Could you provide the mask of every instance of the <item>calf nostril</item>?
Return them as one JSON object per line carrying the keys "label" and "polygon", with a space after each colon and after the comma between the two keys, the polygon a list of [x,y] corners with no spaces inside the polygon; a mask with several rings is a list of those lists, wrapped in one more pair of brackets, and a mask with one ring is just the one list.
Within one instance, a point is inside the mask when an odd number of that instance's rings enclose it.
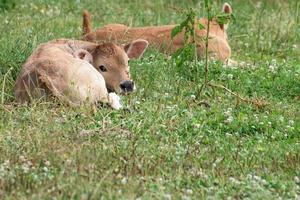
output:
{"label": "calf nostril", "polygon": [[120,86],[121,89],[126,92],[130,92],[133,91],[134,86],[134,82],[132,81],[125,81],[121,83]]}
{"label": "calf nostril", "polygon": [[126,89],[126,87],[125,83],[121,83],[120,86],[121,89],[124,90]]}

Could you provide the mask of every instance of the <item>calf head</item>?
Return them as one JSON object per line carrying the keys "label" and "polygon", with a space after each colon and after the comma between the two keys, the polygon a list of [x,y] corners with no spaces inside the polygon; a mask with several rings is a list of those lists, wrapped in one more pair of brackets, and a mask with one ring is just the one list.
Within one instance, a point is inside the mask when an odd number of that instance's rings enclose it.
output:
{"label": "calf head", "polygon": [[[210,22],[209,34],[210,40],[209,46],[208,50],[215,55],[212,56],[216,58],[216,59],[224,61],[226,63],[229,58],[231,55],[231,51],[230,47],[228,43],[227,32],[227,24],[223,24],[218,22],[217,19],[213,18]],[[206,32],[197,28],[199,23],[202,24],[207,30],[208,24],[208,20],[204,18],[203,18],[198,21],[198,22],[196,26],[196,31],[197,35],[202,36],[204,32],[206,36]],[[231,6],[227,3],[223,4],[222,12],[226,14],[232,14],[232,10]]]}
{"label": "calf head", "polygon": [[[111,43],[106,43],[98,45],[90,54],[88,52],[80,50],[77,54],[78,58],[88,61],[92,61],[92,65],[101,73],[105,80],[106,86],[109,92],[125,93],[126,94],[133,92],[135,88],[134,82],[131,78],[130,73],[130,68],[128,64],[129,59],[133,59],[141,57],[148,46],[148,42],[145,40],[136,40],[131,43],[126,45],[119,46],[115,44]],[[91,60],[90,55],[93,55]]]}

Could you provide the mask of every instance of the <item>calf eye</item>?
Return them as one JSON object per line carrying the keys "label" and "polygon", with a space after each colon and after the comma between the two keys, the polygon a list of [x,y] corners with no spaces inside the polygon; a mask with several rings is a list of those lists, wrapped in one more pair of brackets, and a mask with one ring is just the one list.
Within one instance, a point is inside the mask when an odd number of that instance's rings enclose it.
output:
{"label": "calf eye", "polygon": [[105,72],[107,71],[106,67],[104,65],[100,65],[99,67],[100,71]]}

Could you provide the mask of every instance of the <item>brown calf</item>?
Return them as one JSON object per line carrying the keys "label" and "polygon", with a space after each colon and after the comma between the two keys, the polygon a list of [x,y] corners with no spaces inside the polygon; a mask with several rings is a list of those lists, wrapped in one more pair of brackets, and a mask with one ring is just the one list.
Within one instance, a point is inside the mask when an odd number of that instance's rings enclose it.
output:
{"label": "brown calf", "polygon": [[[125,25],[119,24],[110,24],[98,29],[93,32],[91,27],[90,16],[88,12],[84,10],[83,17],[83,26],[84,34],[83,39],[87,41],[95,42],[99,42],[109,41],[121,44],[132,41],[138,39],[144,39],[148,41],[150,46],[158,49],[164,52],[168,52],[172,53],[184,45],[184,34],[183,32],[178,35],[172,40],[171,35],[172,29],[177,25],[164,25],[160,26],[140,27],[129,27]],[[227,64],[231,55],[231,49],[228,43],[227,35],[226,30],[228,25],[220,25],[214,18],[210,23],[208,49],[211,57],[222,61]],[[207,33],[205,29],[201,31],[198,27],[199,22],[207,29],[208,19],[202,18],[197,21],[195,28],[197,35],[201,37],[205,37]],[[205,52],[205,47],[204,43],[198,43],[197,46],[197,52],[199,56],[203,56]],[[225,3],[222,10],[224,13],[231,14],[232,10],[231,6],[227,3]]]}
{"label": "brown calf", "polygon": [[32,98],[39,98],[47,94],[51,94],[72,105],[77,105],[85,101],[94,102],[100,101],[106,103],[110,103],[111,106],[118,109],[120,107],[114,105],[118,104],[118,97],[112,93],[108,94],[108,90],[114,92],[132,92],[134,88],[134,82],[131,80],[129,71],[128,60],[132,58],[139,58],[144,52],[148,45],[148,42],[144,40],[136,40],[129,44],[124,46],[119,46],[112,43],[97,44],[83,41],[73,40],[61,39],[48,42],[39,46],[26,61],[16,81],[14,90],[16,98],[19,102],[23,102]]}

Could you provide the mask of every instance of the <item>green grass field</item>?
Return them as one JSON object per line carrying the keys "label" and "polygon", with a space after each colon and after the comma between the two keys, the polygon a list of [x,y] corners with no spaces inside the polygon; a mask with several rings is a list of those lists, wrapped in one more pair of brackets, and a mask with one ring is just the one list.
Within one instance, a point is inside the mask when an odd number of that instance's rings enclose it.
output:
{"label": "green grass field", "polygon": [[[208,88],[200,97],[195,93],[203,81],[204,69],[200,68],[199,76],[194,82],[180,73],[188,70],[182,69],[178,70],[174,62],[154,49],[149,49],[142,59],[131,61],[131,74],[137,85],[137,91],[131,95],[121,97],[126,109],[119,111],[113,110],[107,106],[99,106],[96,110],[88,106],[73,108],[60,104],[56,101],[37,101],[27,105],[17,105],[13,96],[13,85],[21,66],[38,44],[57,38],[81,38],[82,9],[88,9],[92,15],[94,28],[110,23],[122,23],[134,26],[155,25],[180,22],[183,18],[170,7],[182,8],[195,7],[200,17],[204,15],[202,1],[190,0],[154,0],[150,1],[134,0],[101,0],[75,1],[18,0],[15,7],[1,2],[0,13],[0,199],[203,199],[300,199],[300,2],[296,0],[230,0],[237,20],[229,26],[228,33],[234,59],[242,63],[240,67],[230,68],[218,63],[211,63],[209,77],[215,84],[222,84],[243,96],[264,101],[268,104],[261,108],[239,101],[233,96],[223,90]],[[214,6],[220,9],[224,1],[214,1]],[[204,66],[201,60],[197,65]],[[204,100],[209,106],[203,105]]]}

